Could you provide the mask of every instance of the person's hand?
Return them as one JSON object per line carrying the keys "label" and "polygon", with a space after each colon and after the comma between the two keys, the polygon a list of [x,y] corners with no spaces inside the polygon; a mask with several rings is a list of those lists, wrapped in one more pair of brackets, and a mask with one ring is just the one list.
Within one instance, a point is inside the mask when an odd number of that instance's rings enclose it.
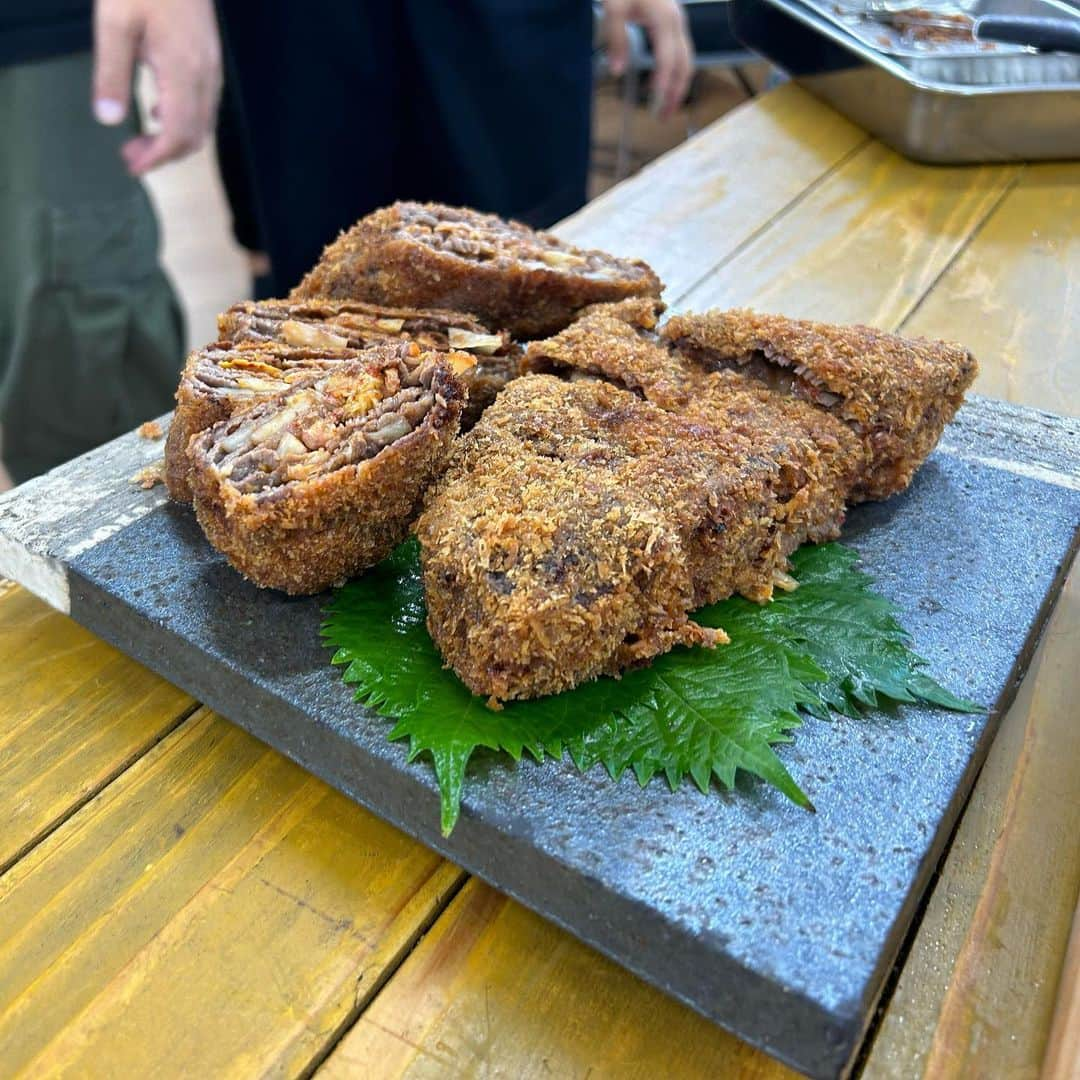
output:
{"label": "person's hand", "polygon": [[92,94],[94,115],[102,125],[121,124],[131,105],[132,78],[136,61],[145,62],[153,72],[158,97],[153,116],[161,123],[156,134],[136,136],[125,143],[121,151],[131,174],[141,175],[161,164],[197,150],[213,126],[221,84],[221,52],[212,0],[96,0],[94,7],[94,69]]}
{"label": "person's hand", "polygon": [[693,50],[682,6],[675,0],[605,0],[604,19],[609,67],[614,75],[621,75],[626,67],[629,50],[627,22],[643,25],[649,38],[655,62],[652,80],[652,99],[662,118],[669,117],[685,98],[693,69]]}

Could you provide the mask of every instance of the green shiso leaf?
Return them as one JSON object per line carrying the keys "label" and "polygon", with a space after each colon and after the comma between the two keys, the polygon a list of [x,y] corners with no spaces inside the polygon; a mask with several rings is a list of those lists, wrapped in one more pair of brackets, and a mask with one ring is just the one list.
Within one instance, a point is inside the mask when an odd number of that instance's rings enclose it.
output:
{"label": "green shiso leaf", "polygon": [[813,807],[771,747],[790,740],[803,712],[825,717],[831,709],[851,717],[888,703],[922,701],[956,710],[979,711],[979,707],[954,696],[926,675],[889,601],[872,591],[870,579],[857,568],[857,555],[838,544],[802,548],[791,561],[800,587],[762,607],[736,597],[697,612],[701,624],[724,627],[732,642],[716,649],[678,649],[619,679],[603,678],[555,696],[491,709],[446,669],[429,636],[416,542],[409,540],[376,568],[337,591],[327,608],[322,632],[357,699],[394,722],[388,738],[410,740],[409,758],[430,757],[441,796],[441,830],[448,835],[457,821],[468,761],[479,748],[504,752],[517,761],[525,751],[539,761],[567,753],[583,772],[600,764],[616,779],[630,768],[642,786],[661,774],[674,791],[688,777],[705,793],[713,779],[731,789],[740,770],[763,778],[800,806]]}

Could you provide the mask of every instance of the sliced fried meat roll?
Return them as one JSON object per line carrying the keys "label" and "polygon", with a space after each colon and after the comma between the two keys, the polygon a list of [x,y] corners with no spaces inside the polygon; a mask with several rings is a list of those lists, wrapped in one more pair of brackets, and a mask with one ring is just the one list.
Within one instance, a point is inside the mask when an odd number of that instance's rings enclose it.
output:
{"label": "sliced fried meat roll", "polygon": [[197,434],[189,447],[195,513],[208,538],[240,572],[256,584],[298,595],[330,588],[383,558],[405,535],[427,487],[444,469],[457,428],[465,393],[450,365],[463,354],[422,352],[414,345],[370,349],[363,360],[348,360],[300,379],[280,393]]}
{"label": "sliced fried meat roll", "polygon": [[783,525],[782,548],[787,555],[805,541],[819,542],[837,537],[844,519],[844,503],[865,466],[865,453],[859,440],[840,420],[799,400],[774,392],[746,376],[732,371],[710,372],[688,361],[657,339],[654,330],[661,307],[651,301],[637,299],[588,308],[576,321],[553,338],[529,344],[523,366],[532,371],[575,372],[600,377],[626,387],[660,408],[691,420],[707,423],[724,432],[736,432],[750,441],[756,451],[781,468],[781,481],[777,488]]}
{"label": "sliced fried meat roll", "polygon": [[714,644],[727,640],[722,633],[697,626],[688,616],[695,608],[737,592],[764,600],[785,564],[776,514],[781,468],[757,452],[744,437],[668,414],[627,391],[600,380],[566,381],[546,375],[528,375],[512,383],[458,445],[447,473],[430,492],[415,530],[420,541],[430,632],[443,656],[472,691],[499,701],[555,693],[597,676],[645,662],[679,644]]}
{"label": "sliced fried meat roll", "polygon": [[705,368],[728,368],[743,372],[778,392],[806,401],[845,422],[864,443],[870,465],[850,495],[849,500],[882,499],[904,489],[962,403],[964,394],[978,373],[975,358],[959,344],[925,339],[908,339],[866,326],[837,326],[739,310],[672,316],[660,333],[676,350]]}
{"label": "sliced fried meat roll", "polygon": [[645,263],[581,249],[519,223],[468,209],[401,201],[365,217],[326,248],[322,258],[293,292],[291,299],[329,297],[408,306],[450,308],[476,313],[492,326],[504,328],[520,339],[553,333],[568,324],[578,310],[589,304],[641,295],[659,296],[663,284]]}
{"label": "sliced fried meat roll", "polygon": [[356,350],[337,348],[297,348],[281,343],[248,343],[238,347],[227,341],[220,341],[194,352],[188,357],[176,394],[177,404],[165,447],[165,479],[170,496],[178,502],[191,503],[190,466],[187,450],[192,436],[263,399],[279,394],[293,384],[345,361],[359,359],[362,354]]}
{"label": "sliced fried meat roll", "polygon": [[425,350],[458,350],[472,353],[478,361],[472,368],[458,373],[470,394],[462,418],[462,428],[467,431],[506,383],[519,374],[520,350],[505,331],[492,332],[471,314],[440,309],[398,308],[355,301],[311,299],[302,301],[277,300],[247,301],[235,304],[217,318],[220,337],[235,342],[277,342],[307,348],[363,348],[373,344],[402,339],[415,341]]}

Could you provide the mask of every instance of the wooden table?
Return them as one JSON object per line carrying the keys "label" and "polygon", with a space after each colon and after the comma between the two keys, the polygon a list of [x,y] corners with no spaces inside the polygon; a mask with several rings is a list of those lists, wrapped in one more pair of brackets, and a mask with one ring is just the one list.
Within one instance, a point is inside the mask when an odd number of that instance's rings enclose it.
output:
{"label": "wooden table", "polygon": [[[15,586],[0,585],[0,1073],[131,1075],[274,1075],[781,1076],[786,1070],[404,836]],[[671,304],[692,307],[747,305],[829,320],[858,320],[967,341],[983,362],[977,391],[1061,412],[1080,413],[1080,164],[929,169],[906,161],[794,87],[784,87],[739,110],[583,210],[561,230],[570,240],[588,230],[613,250],[645,254],[668,283]],[[1064,960],[1080,884],[1080,592],[1073,572],[1013,707],[1006,717],[911,939],[860,1064],[865,1076],[959,1075],[1036,1076],[1045,1057],[1058,1076],[1075,1066],[1080,1039],[1079,938]]]}

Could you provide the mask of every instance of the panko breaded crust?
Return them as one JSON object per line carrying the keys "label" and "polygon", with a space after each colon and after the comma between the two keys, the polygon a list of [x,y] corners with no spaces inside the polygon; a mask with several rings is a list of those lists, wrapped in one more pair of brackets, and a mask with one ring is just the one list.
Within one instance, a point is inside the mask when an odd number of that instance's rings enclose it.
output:
{"label": "panko breaded crust", "polygon": [[784,563],[774,512],[779,468],[755,453],[746,439],[667,414],[627,391],[599,380],[569,382],[546,375],[528,375],[511,384],[457,447],[445,476],[430,490],[415,530],[420,542],[430,631],[444,658],[473,692],[501,701],[555,693],[605,673],[613,674],[682,644],[717,644],[726,637],[693,624],[689,612],[737,591],[765,599]]}
{"label": "panko breaded crust", "polygon": [[382,559],[406,536],[426,489],[446,466],[466,395],[451,366],[462,354],[420,353],[415,344],[405,363],[399,356],[407,346],[377,350],[391,355],[343,363],[333,370],[307,377],[275,397],[262,402],[194,437],[190,450],[195,513],[208,539],[240,573],[257,585],[307,595],[335,586]]}
{"label": "panko breaded crust", "polygon": [[414,340],[425,350],[458,350],[475,355],[477,364],[459,375],[469,395],[461,420],[462,430],[468,430],[501,389],[520,373],[521,350],[504,331],[492,331],[471,314],[443,309],[400,308],[361,302],[312,298],[304,301],[280,300],[248,301],[237,303],[217,317],[220,337],[235,342],[279,342],[298,347],[362,349],[374,344],[398,340]]}
{"label": "panko breaded crust", "polygon": [[850,494],[865,473],[866,453],[860,441],[841,421],[798,400],[771,391],[738,372],[724,371],[707,374],[701,381],[699,391],[679,410],[682,416],[742,435],[754,446],[754,450],[779,466],[782,475],[775,491],[779,502],[777,516],[782,522],[782,551],[786,557],[805,542],[821,543],[839,537]]}
{"label": "panko breaded crust", "polygon": [[664,307],[662,302],[649,298],[632,298],[621,302],[592,305],[584,309],[574,321],[552,337],[531,342],[526,346],[522,367],[524,372],[547,373],[571,369],[605,378],[641,393],[648,387],[655,393],[668,392],[672,397],[681,386],[685,366],[670,356],[667,349],[659,347],[654,331]]}
{"label": "panko breaded crust", "polygon": [[675,353],[654,334],[659,308],[645,300],[631,300],[589,308],[571,325],[552,338],[531,343],[526,351],[525,366],[528,370],[551,371],[571,370],[601,377],[630,389],[664,410],[745,437],[759,453],[780,466],[783,480],[776,491],[781,502],[786,554],[808,540],[817,542],[836,538],[843,522],[845,498],[865,468],[865,452],[860,442],[842,421],[798,399],[774,392],[749,377],[733,371],[706,371]]}
{"label": "panko breaded crust", "polygon": [[639,295],[659,296],[663,285],[644,261],[617,258],[606,253],[579,249],[553,236],[491,214],[436,204],[401,202],[368,215],[330,244],[317,264],[290,295],[293,300],[324,296],[406,306],[451,308],[475,313],[490,325],[506,329],[518,339],[551,334],[569,323],[576,312],[587,305]]}
{"label": "panko breaded crust", "polygon": [[971,353],[958,344],[919,338],[908,339],[867,326],[838,326],[740,310],[673,316],[661,329],[661,336],[690,359],[707,367],[735,367],[787,393],[804,399],[842,419],[862,440],[869,456],[869,467],[850,495],[850,501],[885,498],[905,488],[963,401],[964,393],[977,375],[977,364]]}
{"label": "panko breaded crust", "polygon": [[192,437],[237,412],[283,391],[292,383],[339,363],[360,358],[360,351],[340,348],[299,348],[281,343],[243,343],[238,345],[223,339],[191,353],[187,360],[175,395],[177,403],[165,447],[165,481],[171,499],[184,504],[191,504],[190,465],[187,450]]}

